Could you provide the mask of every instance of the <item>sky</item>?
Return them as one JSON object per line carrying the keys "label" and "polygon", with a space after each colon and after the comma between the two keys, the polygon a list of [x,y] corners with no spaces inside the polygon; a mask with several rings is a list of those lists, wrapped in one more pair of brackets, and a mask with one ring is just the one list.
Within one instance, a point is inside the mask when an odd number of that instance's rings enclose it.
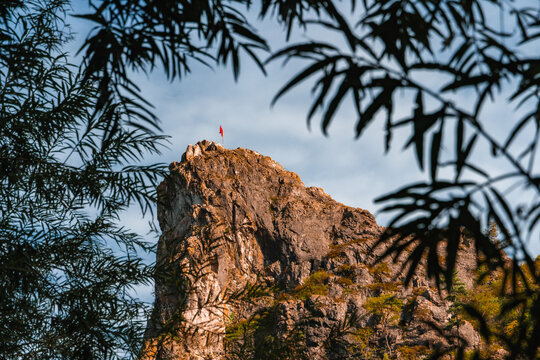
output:
{"label": "sky", "polygon": [[[321,132],[319,118],[313,118],[311,129],[307,127],[306,116],[312,101],[308,86],[300,86],[288,95],[281,98],[273,107],[270,103],[273,97],[284,84],[306,64],[292,61],[285,66],[275,61],[266,67],[266,77],[253,62],[244,57],[239,78],[235,83],[230,66],[211,69],[195,62],[191,63],[192,71],[180,80],[169,82],[159,70],[149,74],[133,74],[133,78],[142,90],[142,96],[155,106],[155,113],[161,121],[163,133],[170,136],[168,149],[164,150],[161,155],[147,158],[147,162],[165,162],[179,161],[188,144],[193,144],[204,139],[220,142],[219,125],[224,128],[224,146],[229,149],[248,148],[270,157],[289,170],[297,173],[306,186],[318,186],[342,204],[363,208],[377,214],[378,207],[373,202],[374,198],[424,176],[418,172],[414,153],[399,151],[404,141],[410,134],[403,131],[403,140],[396,139],[396,145],[389,156],[384,156],[384,135],[382,122],[369,128],[360,140],[354,140],[356,117],[351,101],[345,101],[331,125],[326,137]],[[259,28],[274,50],[284,44],[284,33],[271,23],[262,23]],[[69,18],[76,38],[70,52],[75,52],[90,28],[87,23],[74,18]],[[311,32],[297,37],[298,41],[320,35],[326,36],[326,40],[341,41],[321,32]],[[142,225],[134,215],[132,227],[142,229]],[[82,7],[81,3],[75,2],[73,13],[79,12]],[[389,219],[381,214],[380,219],[383,223]]]}
{"label": "sky", "polygon": [[[230,68],[218,67],[211,69],[192,62],[192,72],[179,81],[169,82],[159,70],[148,75],[134,74],[133,79],[141,87],[143,96],[155,106],[155,114],[160,118],[164,134],[170,135],[170,146],[159,156],[148,158],[147,162],[165,162],[179,161],[188,144],[194,144],[201,140],[220,141],[219,126],[224,128],[224,146],[229,149],[248,148],[270,157],[289,170],[297,173],[306,186],[318,186],[336,200],[346,205],[366,209],[375,214],[378,224],[387,225],[390,219],[389,215],[380,212],[380,206],[374,203],[375,198],[415,181],[427,178],[427,174],[420,172],[413,151],[402,151],[403,145],[410,135],[408,130],[396,133],[390,154],[385,157],[383,122],[379,121],[371,125],[359,140],[354,139],[356,116],[351,102],[347,101],[341,106],[330,127],[326,138],[321,132],[319,118],[314,118],[310,130],[306,123],[306,115],[312,100],[308,87],[301,86],[284,96],[272,108],[271,99],[286,82],[306,64],[292,61],[283,67],[280,62],[271,63],[267,68],[268,75],[264,76],[252,62],[246,58],[242,64],[239,80],[235,82]],[[490,118],[490,128],[502,137],[507,133],[508,119],[515,119],[516,113],[506,102],[497,100],[486,108],[486,116]],[[275,24],[263,23],[259,28],[274,50],[283,44],[284,35]],[[128,212],[122,221],[128,226],[141,233],[148,231],[136,208]],[[72,24],[76,35],[75,44],[80,43],[88,31],[88,24],[73,19]],[[498,168],[498,162],[485,153],[475,154],[480,162],[495,173],[502,170]],[[297,40],[320,37],[338,42],[342,39],[334,39],[326,33],[316,31],[298,35]],[[423,80],[439,85],[443,79],[430,75]],[[409,108],[399,106],[395,111],[402,116],[409,115]],[[540,243],[530,244],[531,253],[540,254]],[[466,94],[457,101],[468,103]],[[516,193],[516,202],[526,195]]]}

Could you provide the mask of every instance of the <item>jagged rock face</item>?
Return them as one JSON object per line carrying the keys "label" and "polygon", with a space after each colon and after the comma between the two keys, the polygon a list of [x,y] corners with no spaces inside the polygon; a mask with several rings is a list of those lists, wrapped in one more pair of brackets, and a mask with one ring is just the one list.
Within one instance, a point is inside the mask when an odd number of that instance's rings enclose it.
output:
{"label": "jagged rock face", "polygon": [[[170,175],[159,187],[158,217],[163,234],[158,243],[157,260],[163,275],[156,279],[156,296],[154,313],[149,322],[141,359],[154,360],[177,359],[328,359],[369,358],[374,342],[395,358],[403,348],[416,349],[448,345],[444,340],[421,321],[430,319],[443,327],[449,320],[448,303],[432,288],[422,272],[417,273],[408,289],[401,285],[400,262],[372,265],[376,255],[371,247],[384,230],[368,211],[344,206],[318,188],[306,188],[297,175],[286,170],[268,157],[246,149],[227,150],[217,143],[203,141],[188,148],[181,161],[170,164]],[[474,267],[474,252],[465,246],[458,267],[462,279],[472,279],[469,273]],[[470,342],[473,347],[480,342],[477,333],[465,323]],[[384,251],[384,246],[377,248],[377,253]]]}

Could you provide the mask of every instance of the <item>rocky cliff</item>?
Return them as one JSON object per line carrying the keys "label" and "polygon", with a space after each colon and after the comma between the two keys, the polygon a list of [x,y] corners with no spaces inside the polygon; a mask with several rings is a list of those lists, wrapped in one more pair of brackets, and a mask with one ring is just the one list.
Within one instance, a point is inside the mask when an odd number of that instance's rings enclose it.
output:
{"label": "rocky cliff", "polygon": [[[157,255],[160,276],[156,280],[154,312],[149,322],[141,360],[184,359],[324,359],[417,358],[435,348],[450,345],[438,332],[425,323],[429,321],[442,328],[452,329],[452,305],[447,295],[438,293],[430,284],[421,268],[408,288],[402,285],[401,260],[375,263],[375,257],[384,250],[384,245],[374,251],[372,246],[384,230],[368,211],[346,206],[335,201],[320,188],[305,186],[296,174],[288,171],[268,157],[247,149],[228,150],[215,143],[204,141],[188,147],[181,161],[170,164],[170,174],[159,187],[158,219],[163,233],[159,241]],[[474,252],[463,240],[457,275],[469,286],[475,264]],[[472,346],[478,346],[480,337],[468,322],[457,324],[453,330]]]}

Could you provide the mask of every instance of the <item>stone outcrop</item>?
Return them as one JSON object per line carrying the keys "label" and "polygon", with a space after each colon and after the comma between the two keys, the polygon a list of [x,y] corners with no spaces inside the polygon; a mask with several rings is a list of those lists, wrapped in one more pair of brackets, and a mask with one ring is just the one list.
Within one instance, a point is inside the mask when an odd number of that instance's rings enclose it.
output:
{"label": "stone outcrop", "polygon": [[[179,359],[338,359],[369,358],[378,351],[399,359],[404,353],[419,352],[450,344],[424,322],[431,321],[442,328],[450,321],[449,302],[431,286],[422,269],[414,276],[411,287],[402,286],[401,262],[374,263],[375,257],[384,250],[384,245],[373,251],[373,245],[384,230],[368,211],[346,206],[335,201],[320,188],[305,186],[296,174],[288,171],[268,157],[246,149],[229,150],[216,143],[203,141],[188,147],[181,161],[170,164],[170,174],[159,187],[158,219],[163,233],[159,241],[157,253],[158,274],[154,312],[149,322],[141,359],[150,360]],[[470,271],[475,267],[474,252],[464,244],[458,266],[461,279],[471,279]],[[467,322],[455,331],[466,333],[471,346],[478,346],[479,336]]]}

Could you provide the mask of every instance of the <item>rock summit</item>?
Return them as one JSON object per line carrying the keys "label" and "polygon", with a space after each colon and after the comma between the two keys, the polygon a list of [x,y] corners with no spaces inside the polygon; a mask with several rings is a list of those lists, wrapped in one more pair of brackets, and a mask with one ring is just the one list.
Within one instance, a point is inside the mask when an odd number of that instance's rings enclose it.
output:
{"label": "rock summit", "polygon": [[[170,164],[170,174],[158,188],[158,217],[162,233],[158,245],[154,311],[150,319],[140,359],[149,360],[182,359],[191,360],[214,359],[344,359],[401,358],[424,354],[434,348],[448,346],[447,340],[425,323],[430,321],[444,329],[451,323],[451,302],[431,286],[421,268],[407,288],[402,285],[401,260],[376,262],[376,256],[384,251],[384,244],[374,250],[373,245],[386,228],[378,226],[373,215],[366,210],[346,206],[334,200],[320,188],[305,186],[297,174],[286,170],[270,158],[248,149],[229,150],[216,143],[204,140],[188,147],[181,161]],[[469,287],[475,265],[474,251],[464,241],[457,268],[459,275]],[[470,324],[465,321],[456,331],[473,347],[479,344],[480,338]]]}

